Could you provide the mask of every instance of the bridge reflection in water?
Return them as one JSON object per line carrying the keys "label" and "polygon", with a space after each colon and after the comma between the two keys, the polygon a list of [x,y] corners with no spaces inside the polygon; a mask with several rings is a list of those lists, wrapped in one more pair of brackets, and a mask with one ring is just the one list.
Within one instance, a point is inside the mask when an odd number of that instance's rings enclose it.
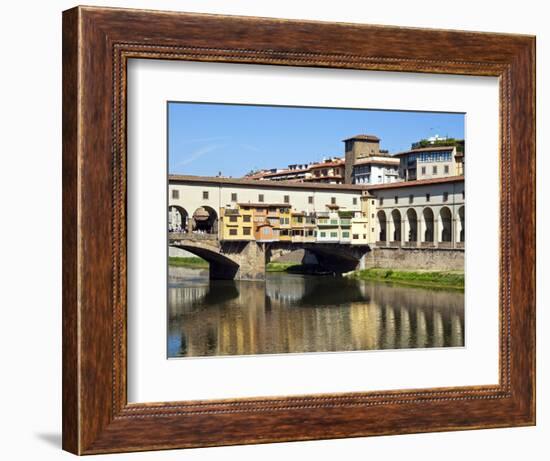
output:
{"label": "bridge reflection in water", "polygon": [[334,277],[305,276],[280,273],[268,274],[266,283],[247,281],[208,281],[208,272],[190,269],[186,278],[171,278],[169,285],[169,320],[168,357],[188,357],[366,350],[443,347],[459,347],[464,345],[464,294],[459,292],[436,291]]}

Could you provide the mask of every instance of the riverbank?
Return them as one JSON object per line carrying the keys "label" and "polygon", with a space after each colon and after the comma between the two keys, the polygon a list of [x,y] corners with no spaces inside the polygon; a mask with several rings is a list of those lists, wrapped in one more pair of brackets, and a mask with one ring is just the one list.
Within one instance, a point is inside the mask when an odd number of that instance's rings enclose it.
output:
{"label": "riverbank", "polygon": [[368,280],[393,283],[424,288],[464,291],[464,271],[400,271],[388,269],[372,268],[370,269],[355,271],[347,274],[347,276],[353,278],[361,280]]}
{"label": "riverbank", "polygon": [[169,257],[169,263],[168,261],[169,266],[180,267],[185,267],[201,269],[199,268],[208,269],[209,265],[207,261],[201,258],[197,257]]}
{"label": "riverbank", "polygon": [[[207,261],[198,257],[169,257],[169,266],[178,267],[184,267],[200,269],[208,269],[209,265]],[[302,265],[294,263],[272,263],[267,263],[266,270],[268,272],[292,272],[301,273],[306,272]]]}

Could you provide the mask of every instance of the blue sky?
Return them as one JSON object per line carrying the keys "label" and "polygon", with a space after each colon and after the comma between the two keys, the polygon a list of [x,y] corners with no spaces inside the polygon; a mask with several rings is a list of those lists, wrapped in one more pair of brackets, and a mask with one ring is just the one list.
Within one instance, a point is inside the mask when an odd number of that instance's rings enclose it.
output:
{"label": "blue sky", "polygon": [[171,102],[168,106],[168,121],[169,173],[214,176],[220,172],[225,176],[240,177],[253,169],[283,167],[293,163],[306,163],[320,160],[324,157],[344,155],[343,139],[358,134],[374,134],[381,139],[380,147],[394,153],[409,149],[412,142],[437,134],[463,139],[464,135],[464,114],[315,108],[301,108],[278,106],[260,106]]}

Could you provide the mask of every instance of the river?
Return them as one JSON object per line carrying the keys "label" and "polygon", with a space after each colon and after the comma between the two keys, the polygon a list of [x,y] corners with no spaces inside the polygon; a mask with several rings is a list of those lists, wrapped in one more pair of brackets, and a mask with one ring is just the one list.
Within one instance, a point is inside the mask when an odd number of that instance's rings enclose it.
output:
{"label": "river", "polygon": [[464,346],[464,293],[455,291],[439,291],[330,276],[312,276],[283,273],[268,273],[266,282],[234,281],[209,281],[207,269],[180,269],[177,276],[170,276],[168,290],[168,354],[169,358],[238,355],[371,350]]}

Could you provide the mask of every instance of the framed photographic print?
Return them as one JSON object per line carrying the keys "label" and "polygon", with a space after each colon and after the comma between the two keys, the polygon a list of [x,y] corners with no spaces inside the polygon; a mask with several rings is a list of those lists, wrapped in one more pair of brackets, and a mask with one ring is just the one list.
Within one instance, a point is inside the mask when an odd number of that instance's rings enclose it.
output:
{"label": "framed photographic print", "polygon": [[63,13],[63,447],[71,453],[85,454],[530,425],[535,424],[535,39],[526,36],[88,7],[77,7]]}

